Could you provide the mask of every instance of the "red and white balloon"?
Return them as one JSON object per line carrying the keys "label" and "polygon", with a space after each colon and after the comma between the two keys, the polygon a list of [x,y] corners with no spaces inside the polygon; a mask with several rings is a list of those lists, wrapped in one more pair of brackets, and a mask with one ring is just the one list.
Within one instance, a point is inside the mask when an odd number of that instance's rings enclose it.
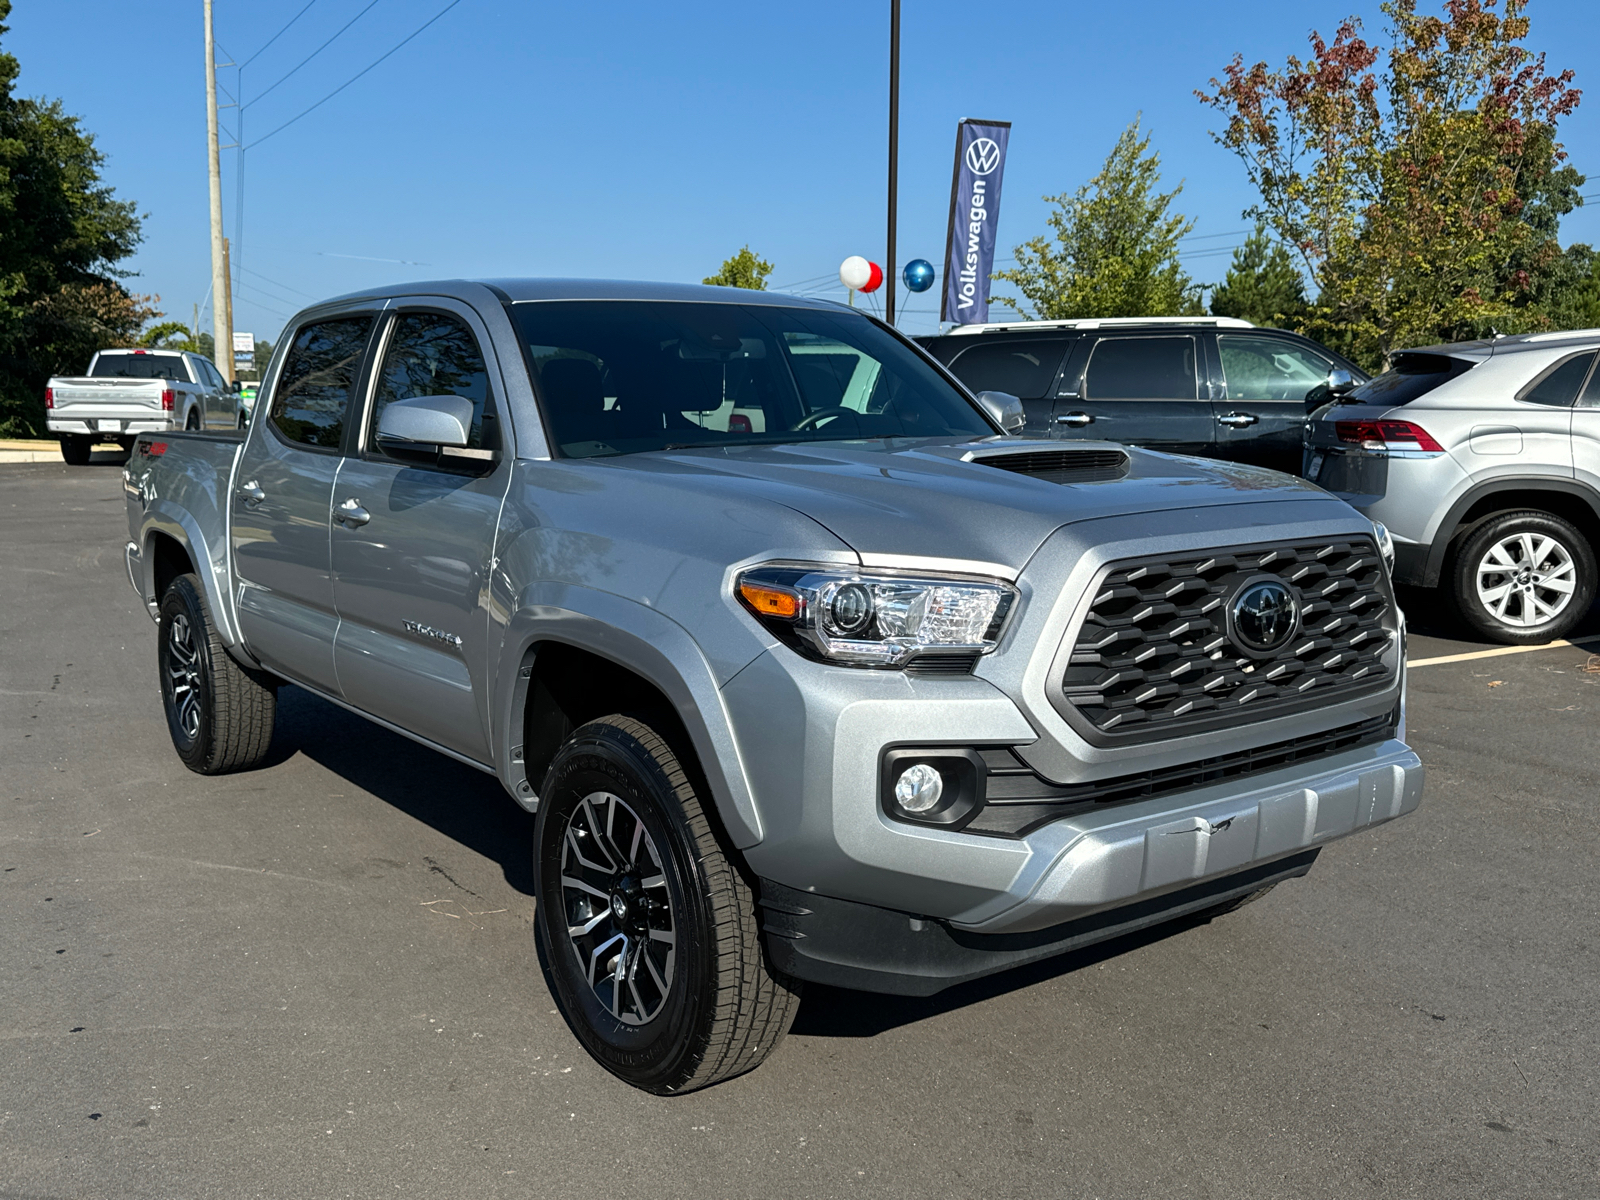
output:
{"label": "red and white balloon", "polygon": [[865,293],[873,292],[881,286],[885,275],[881,266],[860,256],[852,256],[845,259],[841,265],[839,275],[842,284],[848,289]]}

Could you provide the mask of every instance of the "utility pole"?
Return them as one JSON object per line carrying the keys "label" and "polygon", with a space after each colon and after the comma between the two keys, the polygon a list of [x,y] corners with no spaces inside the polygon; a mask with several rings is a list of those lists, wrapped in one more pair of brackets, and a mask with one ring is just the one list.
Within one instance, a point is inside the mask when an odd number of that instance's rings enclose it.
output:
{"label": "utility pole", "polygon": [[897,289],[896,266],[898,123],[900,17],[900,0],[891,0],[889,120],[886,279],[886,320],[891,326],[895,324],[895,300]]}
{"label": "utility pole", "polygon": [[231,290],[228,274],[227,251],[223,235],[219,144],[212,0],[203,0],[209,170],[210,230],[213,279],[213,311],[216,364],[227,383],[233,382]]}

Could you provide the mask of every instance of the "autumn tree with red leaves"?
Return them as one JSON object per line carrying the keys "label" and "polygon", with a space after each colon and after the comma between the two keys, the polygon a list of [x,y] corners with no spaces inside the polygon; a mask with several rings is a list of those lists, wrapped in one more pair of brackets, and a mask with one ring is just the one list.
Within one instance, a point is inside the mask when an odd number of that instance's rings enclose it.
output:
{"label": "autumn tree with red leaves", "polygon": [[1355,17],[1341,23],[1330,42],[1314,31],[1308,60],[1291,56],[1280,71],[1237,57],[1199,98],[1229,119],[1216,140],[1239,155],[1262,200],[1245,214],[1264,222],[1298,254],[1316,297],[1299,322],[1306,332],[1374,365],[1394,348],[1557,324],[1567,300],[1552,293],[1551,280],[1593,270],[1588,246],[1563,252],[1555,238],[1556,222],[1576,205],[1584,178],[1565,163],[1556,125],[1580,103],[1570,69],[1554,74],[1523,44],[1529,32],[1525,0],[1445,0],[1442,17],[1418,15],[1416,0],[1390,0],[1381,7],[1391,22],[1387,47],[1367,42]]}

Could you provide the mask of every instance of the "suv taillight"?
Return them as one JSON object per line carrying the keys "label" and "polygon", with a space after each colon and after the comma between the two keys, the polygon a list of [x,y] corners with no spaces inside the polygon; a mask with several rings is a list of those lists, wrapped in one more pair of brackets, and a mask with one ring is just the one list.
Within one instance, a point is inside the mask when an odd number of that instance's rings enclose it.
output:
{"label": "suv taillight", "polygon": [[1410,443],[1393,447],[1400,449],[1417,449],[1434,452],[1442,452],[1444,448],[1424,429],[1412,422],[1393,420],[1336,421],[1336,432],[1340,441],[1360,445],[1363,449],[1381,451],[1391,448],[1391,443]]}
{"label": "suv taillight", "polygon": [[53,399],[53,389],[47,387],[45,390],[45,408],[50,411],[54,406]]}
{"label": "suv taillight", "polygon": [[174,389],[163,389],[161,393],[161,401],[163,410],[169,412],[175,411],[175,403],[176,393]]}

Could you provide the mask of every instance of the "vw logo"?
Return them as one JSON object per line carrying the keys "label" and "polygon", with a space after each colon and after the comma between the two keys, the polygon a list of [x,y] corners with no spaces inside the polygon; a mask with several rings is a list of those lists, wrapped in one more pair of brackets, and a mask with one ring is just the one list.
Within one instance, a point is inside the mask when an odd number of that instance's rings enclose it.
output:
{"label": "vw logo", "polygon": [[1000,149],[996,141],[987,137],[979,137],[969,144],[965,153],[966,165],[975,175],[986,176],[995,170],[1000,160]]}
{"label": "vw logo", "polygon": [[1248,581],[1235,595],[1229,613],[1233,638],[1240,647],[1252,654],[1263,654],[1279,650],[1291,640],[1297,631],[1299,614],[1297,601],[1289,587],[1275,577]]}

